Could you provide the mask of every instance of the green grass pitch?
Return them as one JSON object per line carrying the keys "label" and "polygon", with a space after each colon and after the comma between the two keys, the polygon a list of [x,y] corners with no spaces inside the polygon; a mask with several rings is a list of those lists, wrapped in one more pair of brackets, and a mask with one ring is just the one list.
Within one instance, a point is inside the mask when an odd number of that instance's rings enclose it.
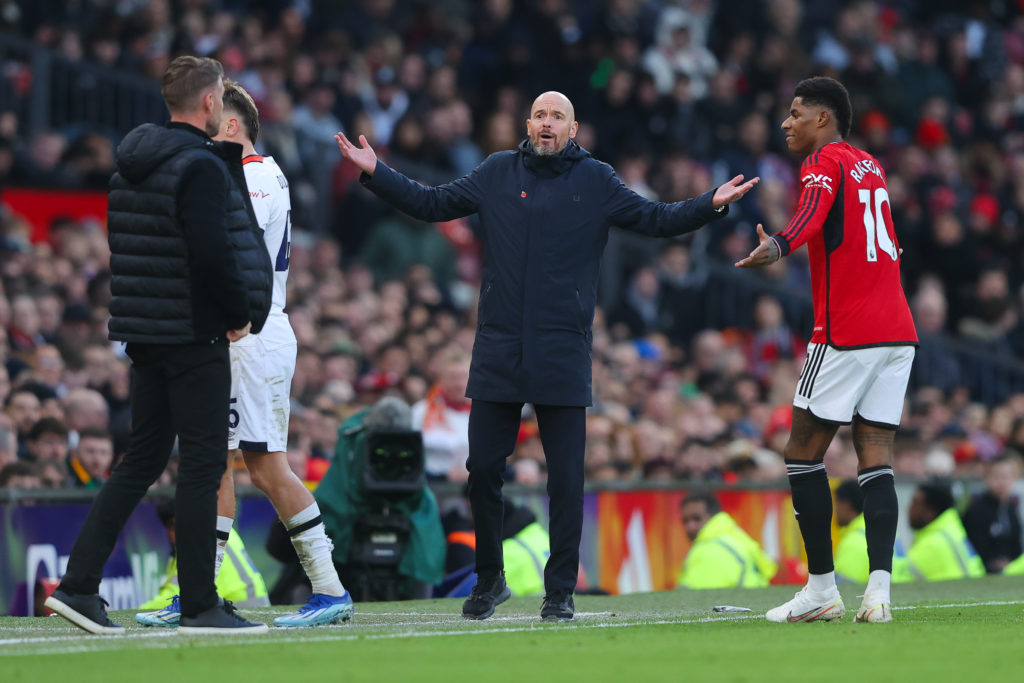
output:
{"label": "green grass pitch", "polygon": [[[214,681],[247,683],[257,681],[578,681],[859,681],[965,681],[969,683],[1022,680],[1024,672],[1024,578],[994,577],[976,580],[895,587],[894,624],[862,626],[851,621],[859,602],[857,586],[843,587],[848,617],[841,623],[768,625],[763,618],[763,611],[790,598],[794,588],[782,587],[742,591],[677,591],[613,597],[577,596],[577,620],[570,624],[541,624],[538,598],[516,598],[505,604],[486,622],[469,622],[459,618],[460,600],[358,604],[354,621],[347,625],[298,630],[272,629],[268,635],[241,637],[183,637],[171,631],[138,628],[130,612],[113,612],[114,620],[129,626],[124,637],[90,636],[57,618],[0,618],[0,682],[9,683],[44,681]],[[711,607],[722,603],[752,608],[750,614],[713,614]],[[284,609],[243,610],[251,618],[270,620]]]}

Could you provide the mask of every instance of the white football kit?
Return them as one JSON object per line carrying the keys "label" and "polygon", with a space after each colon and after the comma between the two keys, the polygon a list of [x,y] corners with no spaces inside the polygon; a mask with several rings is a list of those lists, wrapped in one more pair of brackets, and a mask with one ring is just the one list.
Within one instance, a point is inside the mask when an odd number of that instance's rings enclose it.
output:
{"label": "white football kit", "polygon": [[287,180],[272,157],[250,155],[242,161],[252,205],[274,268],[272,303],[266,324],[258,335],[250,335],[230,344],[230,356],[232,381],[229,418],[229,448],[252,452],[286,452],[290,407],[290,387],[295,368],[297,347],[296,338],[284,311],[290,252],[290,200]]}

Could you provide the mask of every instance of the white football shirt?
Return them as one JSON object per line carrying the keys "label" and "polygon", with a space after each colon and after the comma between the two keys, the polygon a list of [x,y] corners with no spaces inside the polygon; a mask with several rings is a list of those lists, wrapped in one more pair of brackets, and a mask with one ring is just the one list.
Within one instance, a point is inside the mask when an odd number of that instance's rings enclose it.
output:
{"label": "white football shirt", "polygon": [[264,239],[274,270],[273,292],[270,315],[283,314],[286,298],[286,286],[289,268],[290,248],[290,198],[287,180],[273,158],[269,156],[249,155],[242,162],[253,208],[259,225],[264,231]]}

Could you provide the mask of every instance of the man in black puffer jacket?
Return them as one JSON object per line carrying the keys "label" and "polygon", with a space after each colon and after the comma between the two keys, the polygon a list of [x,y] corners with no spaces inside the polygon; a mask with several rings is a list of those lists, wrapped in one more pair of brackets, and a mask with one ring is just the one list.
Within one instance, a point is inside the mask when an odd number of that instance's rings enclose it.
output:
{"label": "man in black puffer jacket", "polygon": [[102,571],[123,526],[140,499],[165,468],[176,436],[181,457],[176,497],[177,541],[182,631],[200,633],[263,632],[267,625],[248,622],[217,596],[214,584],[215,525],[217,490],[226,462],[230,377],[228,343],[260,330],[270,310],[272,267],[249,201],[238,144],[212,142],[222,118],[223,68],[217,60],[181,56],[171,63],[163,79],[163,94],[172,118],[167,127],[145,124],[130,132],[118,147],[117,170],[110,182],[108,220],[112,278],[110,339],[127,343],[127,353],[132,360],[132,433],[128,451],[98,495],[69,558],[67,572],[46,606],[90,633],[113,634],[124,631],[109,620],[98,592]]}

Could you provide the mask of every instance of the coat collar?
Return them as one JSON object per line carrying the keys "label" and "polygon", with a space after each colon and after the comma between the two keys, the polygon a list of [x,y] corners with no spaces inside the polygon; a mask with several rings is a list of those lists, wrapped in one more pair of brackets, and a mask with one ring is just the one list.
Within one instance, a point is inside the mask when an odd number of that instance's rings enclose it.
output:
{"label": "coat collar", "polygon": [[590,153],[580,146],[573,140],[569,140],[565,147],[559,154],[550,156],[541,156],[536,154],[528,137],[522,141],[518,148],[523,160],[524,166],[529,170],[542,177],[549,178],[560,175],[568,171],[575,162],[589,157]]}

